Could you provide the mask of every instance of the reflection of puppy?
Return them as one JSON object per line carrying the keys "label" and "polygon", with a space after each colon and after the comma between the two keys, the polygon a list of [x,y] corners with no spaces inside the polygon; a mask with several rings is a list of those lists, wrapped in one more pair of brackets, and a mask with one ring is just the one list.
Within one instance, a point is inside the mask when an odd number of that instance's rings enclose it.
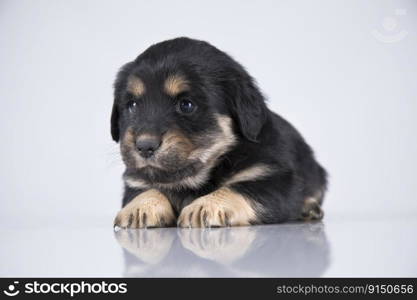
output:
{"label": "reflection of puppy", "polygon": [[179,38],[153,45],[133,61],[125,65],[118,74],[115,86],[115,98],[111,120],[111,131],[113,139],[120,142],[121,151],[126,170],[124,174],[125,192],[123,203],[124,207],[115,220],[115,225],[131,228],[171,226],[177,223],[184,227],[209,227],[275,223],[301,219],[305,220],[320,219],[323,214],[320,208],[326,186],[326,172],[315,160],[311,149],[296,130],[285,120],[267,108],[263,96],[250,76],[243,67],[226,54],[205,42],[183,38]]}
{"label": "reflection of puppy", "polygon": [[184,248],[189,250],[200,257],[212,260],[224,264],[229,264],[244,256],[248,249],[251,247],[252,243],[256,236],[255,230],[250,227],[241,227],[233,230],[218,230],[214,229],[209,231],[187,230],[183,230],[179,231],[181,241]]}
{"label": "reflection of puppy", "polygon": [[[119,243],[124,249],[126,268],[125,276],[132,277],[254,277],[314,277],[323,275],[329,263],[329,246],[321,223],[309,223],[307,224],[294,224],[277,226],[268,226],[204,229],[181,230],[177,232],[172,229],[161,231],[157,229],[144,231],[140,230],[119,230],[116,234]],[[148,238],[143,238],[143,231],[149,234]],[[127,238],[127,232],[134,237]],[[155,243],[158,238],[159,242]]]}
{"label": "reflection of puppy", "polygon": [[125,249],[147,264],[158,264],[166,255],[170,249],[175,237],[169,230],[156,229],[151,231],[140,231],[120,230],[115,233],[117,240],[123,247]]}
{"label": "reflection of puppy", "polygon": [[[319,223],[296,224],[289,224],[281,225],[277,228],[268,226],[262,230],[257,231],[257,238],[252,245],[253,245],[243,258],[233,265],[236,271],[240,274],[245,273],[249,276],[276,277],[315,277],[322,276],[329,265],[330,257],[330,248],[324,231],[323,224]],[[275,257],[270,254],[275,252]]]}

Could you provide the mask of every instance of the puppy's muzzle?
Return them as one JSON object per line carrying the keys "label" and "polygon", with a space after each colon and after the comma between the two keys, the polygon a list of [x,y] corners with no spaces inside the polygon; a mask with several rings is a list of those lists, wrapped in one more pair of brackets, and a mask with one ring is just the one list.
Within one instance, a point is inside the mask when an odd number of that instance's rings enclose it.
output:
{"label": "puppy's muzzle", "polygon": [[144,158],[148,158],[152,157],[161,144],[161,138],[156,136],[146,136],[144,137],[138,137],[136,141],[136,147],[140,155]]}

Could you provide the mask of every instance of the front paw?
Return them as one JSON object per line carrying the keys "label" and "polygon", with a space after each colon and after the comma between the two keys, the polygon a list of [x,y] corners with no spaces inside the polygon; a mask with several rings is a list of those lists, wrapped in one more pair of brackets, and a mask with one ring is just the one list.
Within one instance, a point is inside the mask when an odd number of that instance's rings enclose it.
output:
{"label": "front paw", "polygon": [[138,195],[119,212],[114,222],[114,226],[125,228],[139,228],[162,227],[166,227],[175,224],[175,215],[172,207],[168,199],[161,193],[155,189],[151,189]]}
{"label": "front paw", "polygon": [[227,188],[222,188],[197,199],[183,209],[178,220],[178,226],[183,227],[213,227],[236,226],[249,225],[256,222],[256,215],[254,210],[249,203],[249,200],[245,198],[241,195]]}

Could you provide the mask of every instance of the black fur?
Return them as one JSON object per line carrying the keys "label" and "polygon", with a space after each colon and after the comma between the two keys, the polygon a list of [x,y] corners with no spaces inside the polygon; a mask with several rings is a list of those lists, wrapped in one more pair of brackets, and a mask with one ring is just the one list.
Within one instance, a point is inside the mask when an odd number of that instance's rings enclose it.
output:
{"label": "black fur", "polygon": [[[223,181],[238,172],[259,163],[267,165],[275,171],[267,177],[254,181],[232,184],[231,188],[260,204],[264,209],[257,211],[258,218],[255,223],[276,223],[301,219],[304,201],[307,197],[316,197],[321,205],[326,187],[326,172],[315,160],[313,152],[295,128],[281,117],[267,108],[264,97],[251,77],[242,66],[226,54],[206,42],[184,38],[178,38],[153,45],[133,61],[125,65],[118,74],[115,84],[115,98],[111,120],[111,131],[114,141],[119,141],[128,128],[133,128],[136,134],[151,132],[162,136],[169,128],[176,128],[200,147],[207,147],[215,141],[204,138],[217,131],[215,115],[226,115],[232,117],[234,131],[237,138],[237,144],[219,158],[206,181],[198,187],[157,188],[168,197],[178,215],[182,208],[198,197],[211,192],[220,187]],[[139,170],[133,166],[132,159],[125,155],[126,170],[125,175],[145,180],[151,188],[162,182],[174,183],[182,178],[195,174],[202,166],[194,162],[177,162],[173,159],[166,162],[167,170],[158,170],[148,167]],[[184,74],[191,86],[191,90],[185,94],[197,104],[197,111],[189,116],[179,115],[173,103],[177,100],[169,97],[162,92],[162,86],[165,79],[170,74]],[[138,110],[133,116],[127,112],[126,105],[134,97],[126,91],[127,78],[131,73],[141,77],[146,87],[145,95],[138,101]],[[126,187],[123,206],[144,190]]]}

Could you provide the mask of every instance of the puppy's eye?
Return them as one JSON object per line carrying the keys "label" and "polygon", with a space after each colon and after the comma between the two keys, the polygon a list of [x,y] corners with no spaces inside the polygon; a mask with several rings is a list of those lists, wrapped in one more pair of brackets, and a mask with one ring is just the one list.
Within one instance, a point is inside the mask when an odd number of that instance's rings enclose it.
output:
{"label": "puppy's eye", "polygon": [[179,101],[178,108],[179,106],[179,111],[184,114],[190,114],[195,111],[196,107],[196,106],[191,100],[187,99],[182,99]]}
{"label": "puppy's eye", "polygon": [[136,101],[130,100],[132,101],[127,102],[126,106],[130,113],[131,111],[131,113],[134,112],[136,109],[137,105]]}

